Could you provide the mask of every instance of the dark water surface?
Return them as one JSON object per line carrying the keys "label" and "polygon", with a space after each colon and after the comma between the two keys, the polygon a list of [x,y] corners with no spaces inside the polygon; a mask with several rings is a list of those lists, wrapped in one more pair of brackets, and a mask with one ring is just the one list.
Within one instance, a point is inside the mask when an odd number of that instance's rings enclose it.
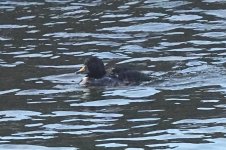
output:
{"label": "dark water surface", "polygon": [[[225,149],[226,145],[226,59],[226,0],[135,0],[81,0],[77,1],[69,0],[29,0],[25,1],[19,0],[0,1],[0,111],[0,150],[35,150],[114,149],[133,150],[156,149],[200,149],[204,150],[211,149]],[[82,87],[77,84],[84,75],[79,75],[75,73],[82,64],[85,58],[92,55],[97,56],[107,64],[113,61],[119,65],[129,65],[150,75],[154,79],[149,82],[136,86],[104,87]]]}

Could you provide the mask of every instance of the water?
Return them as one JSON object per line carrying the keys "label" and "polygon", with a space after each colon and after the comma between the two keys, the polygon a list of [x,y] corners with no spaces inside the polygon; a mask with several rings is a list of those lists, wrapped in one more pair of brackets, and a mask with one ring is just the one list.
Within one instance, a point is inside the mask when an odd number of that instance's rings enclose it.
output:
{"label": "water", "polygon": [[[160,149],[225,149],[226,123],[226,70],[225,66],[226,60],[226,2],[222,0],[175,1],[171,0],[117,1],[85,0],[75,1],[69,0],[11,1],[0,1],[0,100],[1,104],[0,115],[0,150],[22,149],[55,150],[98,149],[123,149],[127,150]],[[107,65],[113,61],[120,65],[130,65],[141,71],[150,74],[152,81],[135,86],[103,87],[82,87],[77,84],[84,75],[79,75],[75,73],[89,55],[99,56]]]}

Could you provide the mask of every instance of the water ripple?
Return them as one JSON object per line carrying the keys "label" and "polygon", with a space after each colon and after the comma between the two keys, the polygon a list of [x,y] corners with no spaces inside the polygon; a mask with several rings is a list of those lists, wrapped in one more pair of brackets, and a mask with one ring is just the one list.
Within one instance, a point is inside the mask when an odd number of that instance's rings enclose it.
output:
{"label": "water ripple", "polygon": [[[115,89],[113,90],[106,91],[103,96],[119,96],[131,98],[141,98],[151,96],[156,94],[160,92],[160,91],[150,87],[131,87],[133,88],[123,89],[125,88],[116,90]],[[139,95],[136,94],[139,93]]]}
{"label": "water ripple", "polygon": [[19,121],[27,119],[32,119],[33,116],[36,116],[41,114],[42,113],[38,112],[23,110],[15,110],[9,111],[11,110],[8,110],[4,111],[0,111],[0,115],[4,117],[1,117],[0,121],[2,122],[13,121]]}
{"label": "water ripple", "polygon": [[167,18],[168,20],[169,18],[169,20],[174,22],[175,21],[190,21],[200,19],[203,17],[196,15],[189,15],[181,14],[179,15],[175,15]]}
{"label": "water ripple", "polygon": [[9,24],[5,25],[0,25],[0,29],[12,29],[25,28],[29,26],[25,25],[18,25]]}
{"label": "water ripple", "polygon": [[180,26],[177,24],[161,23],[143,23],[145,24],[133,25],[126,27],[112,27],[100,29],[100,31],[104,31],[121,32],[123,33],[128,32],[164,32],[179,28]]}
{"label": "water ripple", "polygon": [[[73,106],[81,106],[98,107],[105,106],[120,105],[118,106],[123,105],[127,105],[131,103],[142,102],[146,102],[151,100],[137,100],[121,99],[109,99],[107,100],[102,100],[87,102],[76,104],[78,103],[72,104],[70,105]],[[103,95],[106,96],[110,94],[108,94]],[[115,92],[117,92],[116,90]],[[115,95],[114,93],[113,95]]]}
{"label": "water ripple", "polygon": [[78,148],[63,147],[51,147],[39,146],[31,145],[19,144],[13,145],[15,144],[2,144],[1,146],[0,144],[0,149],[9,150],[15,149],[18,150],[22,150],[20,149],[27,150],[32,150],[30,149],[35,150],[75,150]]}

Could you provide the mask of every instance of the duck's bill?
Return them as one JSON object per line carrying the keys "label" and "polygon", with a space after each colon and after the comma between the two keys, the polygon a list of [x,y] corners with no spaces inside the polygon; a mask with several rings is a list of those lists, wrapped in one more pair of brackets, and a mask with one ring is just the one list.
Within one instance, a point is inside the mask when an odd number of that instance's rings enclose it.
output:
{"label": "duck's bill", "polygon": [[81,73],[86,72],[86,66],[84,66],[80,68],[76,73]]}

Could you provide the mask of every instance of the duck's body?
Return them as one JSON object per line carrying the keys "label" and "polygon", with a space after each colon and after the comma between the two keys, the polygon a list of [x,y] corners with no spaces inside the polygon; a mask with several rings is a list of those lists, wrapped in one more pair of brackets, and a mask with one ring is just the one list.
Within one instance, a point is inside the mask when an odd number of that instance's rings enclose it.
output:
{"label": "duck's body", "polygon": [[121,81],[115,78],[109,77],[110,76],[105,76],[99,79],[85,77],[81,80],[79,84],[82,85],[98,86],[114,86],[123,85]]}
{"label": "duck's body", "polygon": [[111,86],[124,85],[133,84],[138,82],[145,81],[149,80],[149,77],[145,74],[141,73],[141,72],[129,69],[124,67],[122,68],[116,68],[112,69],[111,73],[107,74],[106,70],[105,72],[105,67],[103,61],[96,57],[91,57],[85,60],[85,66],[81,68],[78,72],[87,72],[87,75],[81,80],[79,84],[82,85],[101,86]]}
{"label": "duck's body", "polygon": [[112,74],[118,78],[119,80],[124,81],[131,82],[135,83],[144,81],[148,81],[150,80],[149,76],[148,76],[145,74],[138,71],[123,67],[118,67],[120,68],[115,68],[112,70]]}

